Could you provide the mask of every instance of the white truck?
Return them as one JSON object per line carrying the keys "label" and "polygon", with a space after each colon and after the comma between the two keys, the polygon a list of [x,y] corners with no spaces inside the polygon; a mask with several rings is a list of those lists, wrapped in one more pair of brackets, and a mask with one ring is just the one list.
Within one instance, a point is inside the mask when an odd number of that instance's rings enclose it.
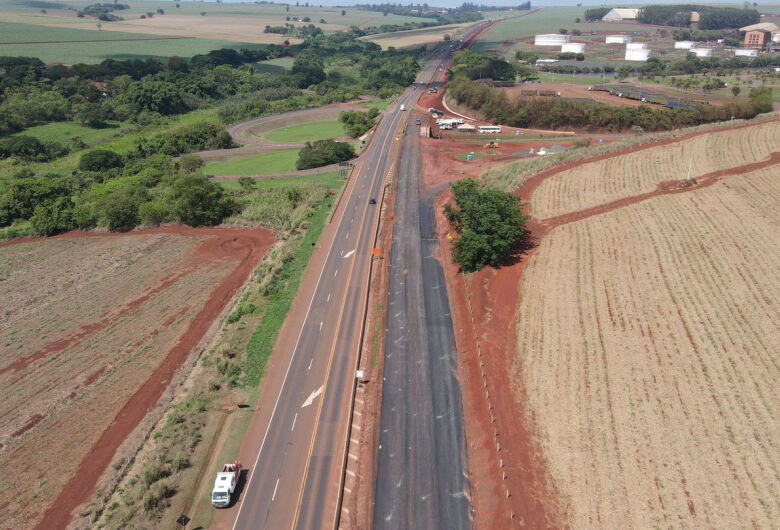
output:
{"label": "white truck", "polygon": [[405,105],[406,104],[401,104],[400,107],[400,111],[404,111],[406,110]]}
{"label": "white truck", "polygon": [[232,464],[225,464],[221,472],[217,473],[212,494],[212,503],[214,507],[221,508],[228,507],[231,502],[231,497],[234,492],[239,479],[242,467],[240,462],[237,461]]}

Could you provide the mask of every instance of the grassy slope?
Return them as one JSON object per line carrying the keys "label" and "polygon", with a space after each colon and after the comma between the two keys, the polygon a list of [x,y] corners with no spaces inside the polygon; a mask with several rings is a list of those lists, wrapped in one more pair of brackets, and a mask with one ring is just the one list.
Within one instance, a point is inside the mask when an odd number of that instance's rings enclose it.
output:
{"label": "grassy slope", "polygon": [[253,64],[258,74],[268,73],[276,75],[288,72],[294,64],[294,59],[291,57],[280,57],[280,58],[257,62]]}
{"label": "grassy slope", "polygon": [[210,175],[223,176],[237,176],[260,175],[283,173],[295,170],[295,162],[297,161],[299,149],[288,149],[265,153],[227,162],[216,162],[207,164],[204,169],[204,172]]}
{"label": "grassy slope", "polygon": [[346,135],[343,125],[337,121],[322,121],[296,125],[283,128],[266,135],[266,139],[276,142],[290,142],[288,143],[311,141],[336,138]]}
{"label": "grassy slope", "polygon": [[96,145],[103,143],[113,138],[125,134],[131,126],[125,122],[120,122],[108,127],[100,129],[95,129],[68,122],[58,122],[29,128],[20,133],[28,136],[32,136],[46,142],[55,141],[67,146],[71,144],[72,139],[78,137],[90,147]]}

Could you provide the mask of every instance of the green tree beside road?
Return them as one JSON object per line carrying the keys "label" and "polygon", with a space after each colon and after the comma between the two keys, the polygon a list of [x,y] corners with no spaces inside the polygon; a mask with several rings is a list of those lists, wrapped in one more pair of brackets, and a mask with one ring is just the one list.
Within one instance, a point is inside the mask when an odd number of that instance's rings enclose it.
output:
{"label": "green tree beside road", "polygon": [[522,214],[522,206],[520,199],[509,193],[485,187],[472,177],[458,181],[452,185],[455,205],[447,204],[444,209],[445,215],[453,228],[459,235],[453,243],[453,260],[465,272],[479,271],[486,266],[497,266],[504,260],[510,257],[524,234],[527,217]]}

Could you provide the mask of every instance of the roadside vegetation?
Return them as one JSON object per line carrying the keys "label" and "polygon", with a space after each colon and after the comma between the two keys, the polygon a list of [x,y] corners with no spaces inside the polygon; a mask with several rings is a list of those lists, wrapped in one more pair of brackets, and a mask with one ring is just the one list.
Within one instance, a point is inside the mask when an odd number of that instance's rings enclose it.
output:
{"label": "roadside vegetation", "polygon": [[472,272],[480,270],[486,266],[496,266],[519,250],[518,246],[525,233],[526,216],[522,215],[522,206],[520,199],[509,193],[493,188],[489,188],[472,178],[467,178],[452,184],[454,203],[445,205],[444,212],[451,226],[459,234],[453,243],[452,259],[465,272]]}

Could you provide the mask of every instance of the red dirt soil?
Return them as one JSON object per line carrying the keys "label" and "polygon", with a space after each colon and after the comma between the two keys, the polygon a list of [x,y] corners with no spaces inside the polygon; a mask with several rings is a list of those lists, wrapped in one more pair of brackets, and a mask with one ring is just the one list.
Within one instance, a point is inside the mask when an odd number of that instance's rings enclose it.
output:
{"label": "red dirt soil", "polygon": [[[558,496],[546,473],[544,456],[532,434],[537,420],[525,409],[524,390],[509,378],[515,354],[516,322],[520,283],[525,257],[512,264],[498,268],[488,268],[469,276],[461,274],[451,260],[451,243],[448,224],[441,207],[451,200],[451,192],[440,193],[436,203],[437,227],[441,248],[441,253],[453,315],[460,366],[475,528],[556,528],[566,526],[566,515],[558,501]],[[528,225],[535,245],[552,228],[644,201],[660,195],[682,193],[712,185],[725,176],[745,173],[780,163],[780,153],[775,152],[766,160],[703,175],[692,185],[661,184],[655,191],[615,201],[601,206],[540,221],[531,218]],[[702,131],[558,166],[528,179],[516,194],[526,202],[541,182],[553,175],[591,162],[668,144],[715,131]],[[441,189],[445,182],[466,176],[450,163],[434,149],[424,149],[423,182],[427,187]],[[745,124],[734,128],[750,127],[756,124]]]}
{"label": "red dirt soil", "polygon": [[[142,385],[129,399],[81,462],[76,473],[71,477],[37,527],[42,529],[63,528],[71,521],[73,510],[88,500],[94,492],[99,479],[109,465],[117,449],[155,405],[177,371],[257,265],[274,240],[273,234],[267,230],[257,229],[248,230],[227,228],[197,229],[179,226],[167,226],[152,230],[138,231],[124,234],[74,232],[50,238],[23,238],[0,243],[0,248],[33,241],[97,237],[133,237],[133,235],[162,233],[193,237],[207,237],[192,251],[186,266],[169,280],[174,281],[201,266],[217,260],[230,260],[238,264],[213,291],[184,334]],[[107,317],[86,326],[63,341],[50,344],[32,356],[18,361],[7,369],[22,370],[32,361],[60,350],[68,343],[82,340],[107,324]],[[138,304],[140,300],[134,300],[122,308],[125,313],[128,306]],[[100,370],[89,378],[100,376]]]}

